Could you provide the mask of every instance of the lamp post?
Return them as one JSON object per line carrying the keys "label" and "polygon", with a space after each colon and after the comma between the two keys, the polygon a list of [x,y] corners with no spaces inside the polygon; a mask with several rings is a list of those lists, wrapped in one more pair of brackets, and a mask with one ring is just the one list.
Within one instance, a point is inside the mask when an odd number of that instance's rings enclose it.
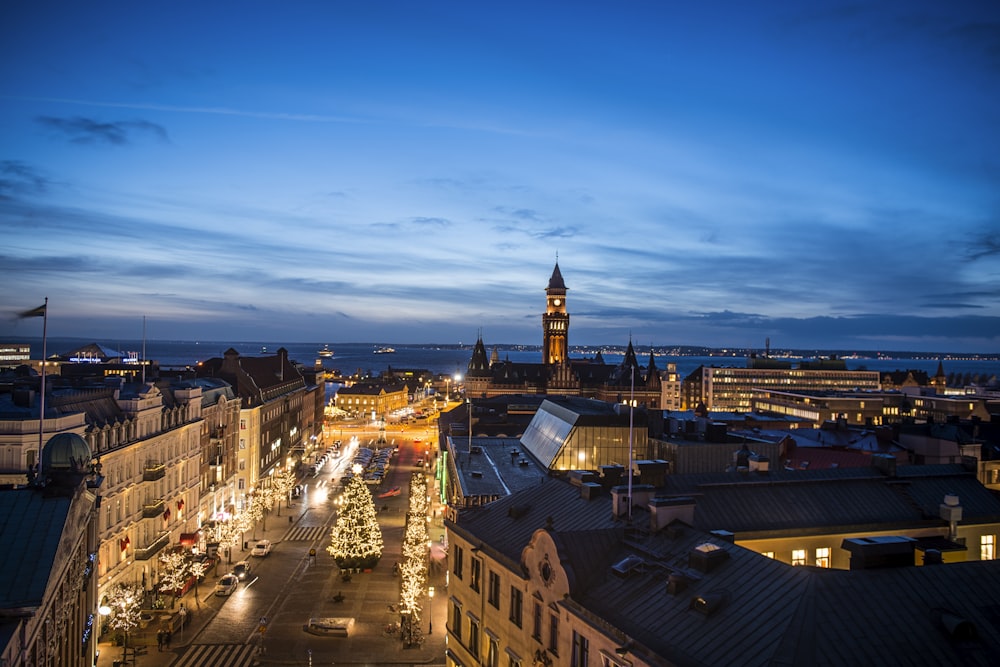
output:
{"label": "lamp post", "polygon": [[433,586],[428,587],[428,608],[429,626],[428,635],[432,634],[433,626],[433,601],[435,590]]}

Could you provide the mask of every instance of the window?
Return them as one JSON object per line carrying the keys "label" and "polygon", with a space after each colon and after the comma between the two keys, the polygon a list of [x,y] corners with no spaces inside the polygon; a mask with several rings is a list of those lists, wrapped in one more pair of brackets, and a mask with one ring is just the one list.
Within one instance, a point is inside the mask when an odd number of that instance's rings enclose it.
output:
{"label": "window", "polygon": [[547,649],[555,655],[558,655],[559,622],[559,617],[555,614],[551,614],[550,617],[549,631],[548,644]]}
{"label": "window", "polygon": [[481,559],[476,558],[472,558],[470,563],[471,571],[471,575],[470,588],[474,591],[479,592],[481,588],[481,581],[482,563]]}
{"label": "window", "polygon": [[775,555],[773,551],[766,551],[761,553],[761,555],[765,556],[765,557],[773,559]]}
{"label": "window", "polygon": [[830,548],[826,547],[822,548],[817,548],[815,554],[815,564],[817,567],[828,568],[830,567]]}
{"label": "window", "polygon": [[981,538],[981,560],[993,560],[996,558],[995,551],[995,535],[983,535]]}
{"label": "window", "polygon": [[451,600],[451,628],[449,628],[451,632],[460,643],[462,640],[462,606],[453,597]]}
{"label": "window", "polygon": [[457,578],[462,579],[463,577],[463,563],[464,551],[461,546],[456,546],[454,550],[453,563],[453,572]]}
{"label": "window", "polygon": [[510,606],[510,614],[509,619],[516,627],[521,628],[522,626],[522,591],[514,586],[511,586],[511,593],[510,597],[511,601]]}
{"label": "window", "polygon": [[486,662],[486,667],[499,667],[499,647],[498,638],[488,634],[488,648]]}
{"label": "window", "polygon": [[488,602],[495,608],[499,610],[500,604],[500,578],[498,574],[492,570],[489,570]]}
{"label": "window", "polygon": [[479,633],[480,629],[478,620],[470,615],[470,631],[468,645],[469,651],[478,663],[479,657]]}
{"label": "window", "polygon": [[794,566],[802,566],[806,564],[806,551],[803,549],[792,550],[792,557],[791,564]]}
{"label": "window", "polygon": [[571,659],[571,663],[572,667],[587,667],[589,654],[589,641],[585,636],[578,634],[574,629],[573,634],[573,639]]}
{"label": "window", "polygon": [[541,642],[542,626],[542,609],[541,602],[537,601],[534,602],[533,615],[533,622],[532,637]]}

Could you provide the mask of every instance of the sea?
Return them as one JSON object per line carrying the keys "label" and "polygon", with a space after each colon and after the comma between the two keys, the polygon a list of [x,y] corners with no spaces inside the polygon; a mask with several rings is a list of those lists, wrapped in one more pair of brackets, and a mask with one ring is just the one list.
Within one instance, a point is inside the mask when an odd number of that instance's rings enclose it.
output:
{"label": "sea", "polygon": [[[390,369],[418,369],[455,376],[465,375],[472,352],[472,345],[453,344],[449,345],[369,343],[291,343],[278,341],[225,342],[221,341],[131,340],[100,340],[77,338],[48,338],[47,355],[63,355],[89,344],[96,343],[107,349],[156,361],[162,369],[184,368],[213,357],[220,357],[231,347],[244,356],[274,355],[282,346],[288,351],[289,359],[311,367],[319,360],[326,369],[350,375],[360,372],[375,375]],[[912,353],[905,356],[849,357],[844,359],[848,369],[887,372],[897,370],[922,370],[933,376],[941,362],[946,375],[979,376],[981,385],[990,377],[1000,378],[1000,355],[966,357],[931,353]],[[674,363],[682,378],[702,365],[746,367],[747,357],[720,354],[694,356],[657,354],[656,365],[664,371],[668,363]],[[499,346],[499,358],[517,362],[541,362],[541,350],[534,346]],[[592,358],[599,349],[606,364],[617,364],[623,360],[623,350],[619,348],[595,348],[584,351],[571,351],[570,357]],[[42,355],[42,339],[25,338],[18,341],[31,344],[33,359]],[[640,349],[636,351],[642,365],[647,364],[649,351]],[[326,346],[333,351],[333,357],[322,357],[318,354]],[[492,354],[493,346],[487,346],[488,353]],[[388,348],[393,352],[376,352]]]}

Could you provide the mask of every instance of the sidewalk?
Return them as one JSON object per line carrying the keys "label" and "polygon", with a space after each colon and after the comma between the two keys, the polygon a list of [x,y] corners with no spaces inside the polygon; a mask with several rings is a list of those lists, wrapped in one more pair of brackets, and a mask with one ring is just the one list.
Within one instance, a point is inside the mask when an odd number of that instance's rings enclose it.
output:
{"label": "sidewalk", "polygon": [[[382,514],[384,542],[382,565],[370,573],[355,575],[352,582],[344,587],[349,596],[347,604],[337,605],[338,613],[355,615],[357,622],[350,636],[346,638],[304,636],[312,648],[312,654],[294,655],[292,650],[277,641],[266,644],[266,654],[255,656],[253,665],[281,667],[296,665],[328,665],[380,665],[386,667],[398,667],[416,665],[444,665],[447,612],[446,565],[446,545],[439,540],[443,532],[443,508],[435,497],[432,505],[436,512],[431,523],[432,537],[430,584],[435,587],[435,597],[421,624],[429,624],[428,611],[433,613],[433,629],[419,648],[404,648],[398,637],[388,637],[383,633],[385,609],[375,601],[398,589],[398,578],[391,574],[391,563],[399,558],[405,511]],[[184,630],[172,633],[171,647],[158,651],[156,640],[157,618],[147,622],[145,630],[130,634],[128,664],[143,667],[171,667],[214,617],[215,610],[205,603],[214,596],[214,583],[218,577],[210,574],[200,586],[200,605],[193,588],[178,600],[174,608],[162,611],[178,614],[182,603],[187,614]],[[283,507],[281,518],[272,513],[268,518],[266,531],[258,526],[257,537],[279,543],[299,522],[308,506],[293,500],[292,523],[288,521],[288,508]],[[123,647],[99,642],[96,667],[116,667],[123,654]],[[141,642],[138,659],[133,662],[132,647]],[[218,567],[218,576],[223,575],[229,566],[223,560]],[[243,558],[237,548],[233,554],[233,562]]]}

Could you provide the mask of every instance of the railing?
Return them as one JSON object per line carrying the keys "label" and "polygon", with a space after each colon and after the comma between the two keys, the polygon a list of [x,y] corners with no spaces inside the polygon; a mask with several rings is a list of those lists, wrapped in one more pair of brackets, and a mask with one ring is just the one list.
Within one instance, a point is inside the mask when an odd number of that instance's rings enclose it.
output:
{"label": "railing", "polygon": [[155,481],[164,478],[166,468],[165,464],[154,462],[147,462],[144,467],[143,474],[143,481]]}
{"label": "railing", "polygon": [[157,499],[151,502],[143,504],[142,512],[143,518],[154,518],[159,516],[165,511],[165,502],[161,499]]}
{"label": "railing", "polygon": [[135,560],[148,560],[159,551],[169,544],[170,540],[170,533],[168,531],[163,533],[158,537],[148,546],[144,548],[139,548],[135,549]]}

